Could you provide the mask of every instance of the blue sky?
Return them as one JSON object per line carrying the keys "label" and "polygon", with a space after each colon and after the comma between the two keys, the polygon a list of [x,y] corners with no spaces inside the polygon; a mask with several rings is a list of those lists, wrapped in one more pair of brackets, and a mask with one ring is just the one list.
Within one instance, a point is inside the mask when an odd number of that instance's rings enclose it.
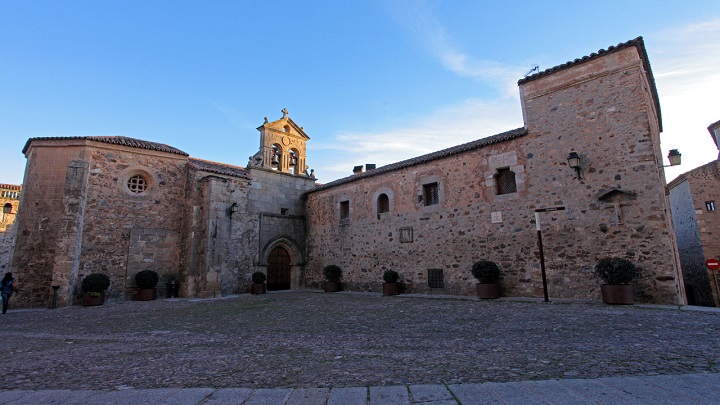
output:
{"label": "blue sky", "polygon": [[523,126],[517,83],[535,64],[543,70],[643,35],[657,82],[665,130],[661,138],[664,152],[675,147],[683,153],[683,166],[666,170],[668,179],[717,158],[717,151],[705,127],[720,119],[720,1],[646,1],[560,2],[427,0],[301,1],[0,0],[0,136],[4,158],[0,160],[0,183],[21,184],[25,165],[22,148],[29,137],[120,135],[173,145],[197,158],[244,166],[259,147],[258,127],[266,116],[272,121],[281,117],[285,107],[293,120],[309,133],[308,163],[322,183],[351,174],[352,166],[367,163],[382,165]]}

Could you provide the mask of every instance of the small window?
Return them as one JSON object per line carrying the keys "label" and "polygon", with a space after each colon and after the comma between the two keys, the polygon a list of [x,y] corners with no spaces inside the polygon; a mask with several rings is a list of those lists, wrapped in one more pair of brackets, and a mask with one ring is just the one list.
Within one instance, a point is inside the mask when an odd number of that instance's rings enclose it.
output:
{"label": "small window", "polygon": [[288,213],[288,208],[281,208],[281,215],[287,215]]}
{"label": "small window", "polygon": [[5,203],[3,207],[3,213],[6,214],[11,214],[12,212],[12,205],[9,203]]}
{"label": "small window", "polygon": [[377,200],[377,214],[386,213],[390,211],[389,197],[387,195],[383,193],[384,194],[380,194]]}
{"label": "small window", "polygon": [[706,203],[705,201],[707,211],[714,211],[715,209],[715,202],[713,201],[707,201]]}
{"label": "small window", "polygon": [[443,269],[428,269],[428,287],[433,288],[444,288],[444,284]]}
{"label": "small window", "polygon": [[131,192],[139,194],[145,192],[148,186],[147,180],[141,175],[134,175],[128,179],[127,187]]}
{"label": "small window", "polygon": [[515,173],[508,168],[499,169],[496,177],[497,195],[500,195],[514,193],[517,191],[517,187],[515,177]]}
{"label": "small window", "polygon": [[438,185],[437,181],[436,182],[423,185],[423,198],[425,206],[435,205],[439,203]]}
{"label": "small window", "polygon": [[340,202],[340,219],[343,220],[348,220],[350,216],[350,208],[349,201],[344,201]]}
{"label": "small window", "polygon": [[411,243],[414,241],[413,234],[413,228],[411,227],[404,227],[399,229],[400,237],[400,242],[403,243]]}

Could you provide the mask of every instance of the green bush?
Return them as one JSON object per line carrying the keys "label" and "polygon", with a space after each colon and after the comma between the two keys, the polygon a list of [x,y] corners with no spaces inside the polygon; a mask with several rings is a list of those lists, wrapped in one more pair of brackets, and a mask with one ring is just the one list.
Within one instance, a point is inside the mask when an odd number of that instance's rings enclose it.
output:
{"label": "green bush", "polygon": [[595,267],[595,274],[599,276],[606,284],[613,285],[619,285],[628,284],[634,280],[638,275],[637,267],[631,262],[625,259],[614,257],[600,260]]}
{"label": "green bush", "polygon": [[135,275],[135,281],[140,289],[153,289],[157,286],[159,279],[158,275],[155,271],[151,270],[142,270]]}
{"label": "green bush", "polygon": [[266,277],[265,273],[258,271],[259,272],[254,272],[252,275],[252,282],[256,284],[261,284],[265,283],[266,279]]}
{"label": "green bush", "polygon": [[91,273],[84,278],[81,283],[81,288],[83,292],[93,294],[98,294],[98,295],[108,289],[110,284],[110,280],[108,276],[104,274],[98,273]]}
{"label": "green bush", "polygon": [[323,272],[325,279],[330,282],[339,282],[342,276],[342,271],[340,267],[335,265],[328,265],[324,268]]}
{"label": "green bush", "polygon": [[480,260],[473,264],[472,268],[472,272],[473,276],[477,279],[479,283],[484,284],[488,284],[497,283],[500,277],[500,272],[498,266],[494,262],[487,260]]}
{"label": "green bush", "polygon": [[395,283],[399,280],[400,276],[399,275],[396,271],[392,270],[388,270],[383,273],[383,279],[385,283]]}

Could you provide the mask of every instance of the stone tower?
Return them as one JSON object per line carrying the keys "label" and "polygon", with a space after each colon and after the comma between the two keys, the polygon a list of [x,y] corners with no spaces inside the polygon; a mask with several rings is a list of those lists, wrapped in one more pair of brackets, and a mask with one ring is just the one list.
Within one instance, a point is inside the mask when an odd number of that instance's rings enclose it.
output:
{"label": "stone tower", "polygon": [[268,169],[291,174],[304,174],[308,175],[306,161],[306,143],[310,138],[305,134],[304,129],[296,124],[289,118],[287,109],[282,109],[283,117],[277,121],[269,122],[266,117],[264,124],[257,128],[260,133],[260,150],[250,159],[249,166],[251,167]]}

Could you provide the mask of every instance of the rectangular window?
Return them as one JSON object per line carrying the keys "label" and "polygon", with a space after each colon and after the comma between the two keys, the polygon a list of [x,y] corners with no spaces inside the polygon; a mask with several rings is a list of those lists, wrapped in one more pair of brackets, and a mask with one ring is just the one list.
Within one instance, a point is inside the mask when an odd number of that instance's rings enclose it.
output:
{"label": "rectangular window", "polygon": [[705,201],[707,211],[714,211],[715,209],[715,202],[713,201],[707,201],[706,203]]}
{"label": "rectangular window", "polygon": [[423,185],[423,197],[425,206],[435,205],[439,203],[438,186],[438,182],[433,182],[435,183],[431,183]]}
{"label": "rectangular window", "polygon": [[508,168],[498,169],[496,177],[497,195],[500,195],[514,193],[517,191],[516,179],[515,178],[515,173]]}
{"label": "rectangular window", "polygon": [[433,288],[444,288],[444,284],[443,269],[428,269],[428,287]]}
{"label": "rectangular window", "polygon": [[343,201],[341,202],[340,203],[340,220],[348,220],[350,216],[350,208],[349,201]]}

